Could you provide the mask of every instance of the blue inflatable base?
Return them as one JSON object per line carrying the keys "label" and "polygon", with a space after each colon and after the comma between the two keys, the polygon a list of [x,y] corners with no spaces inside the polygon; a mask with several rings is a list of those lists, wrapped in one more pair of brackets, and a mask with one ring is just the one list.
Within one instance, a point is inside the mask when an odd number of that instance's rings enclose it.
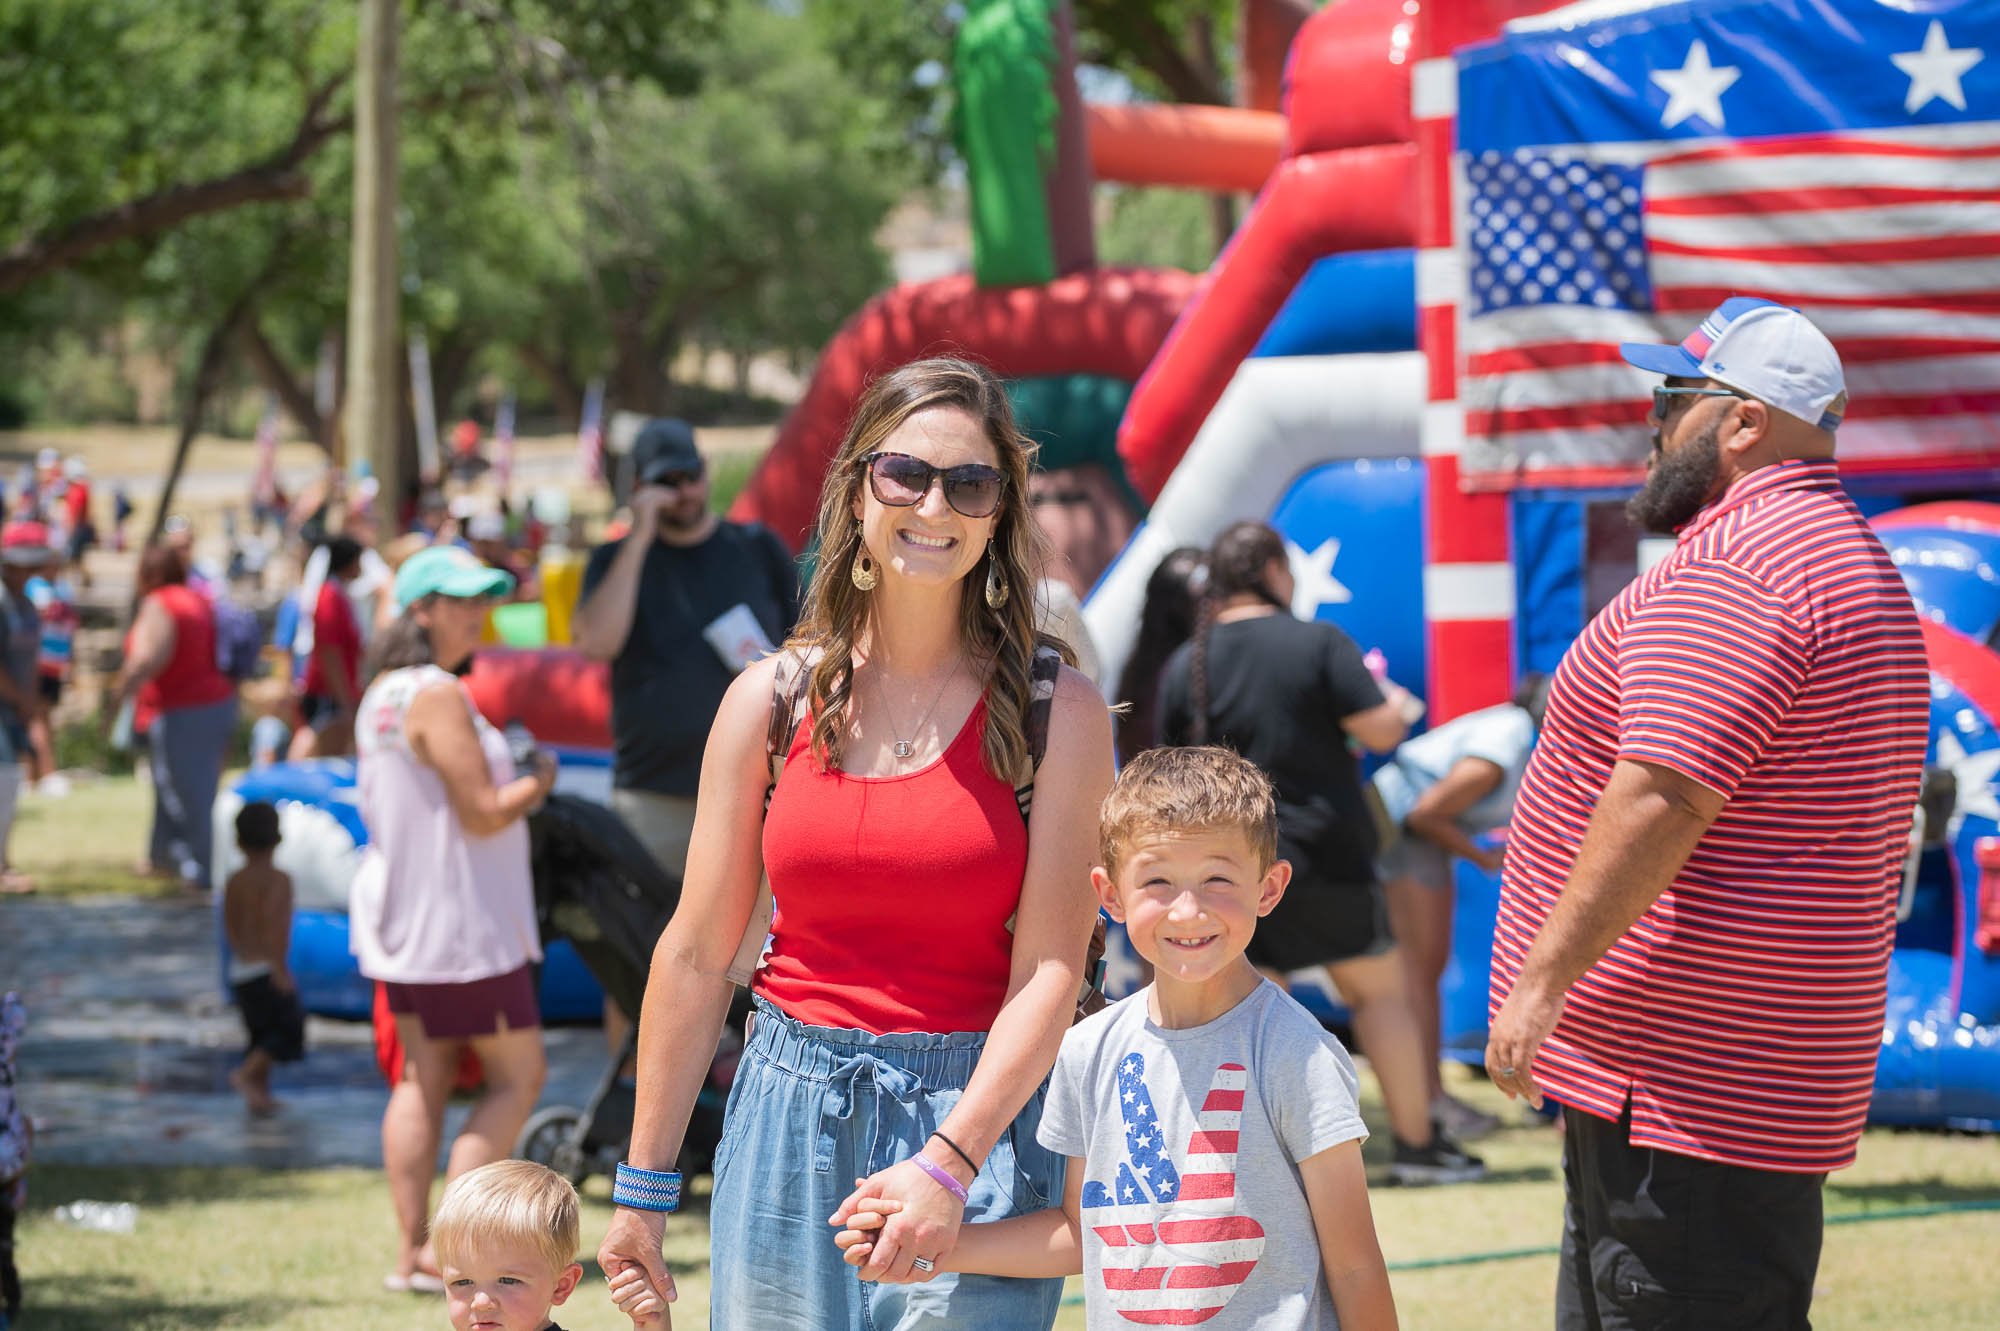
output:
{"label": "blue inflatable base", "polygon": [[[360,975],[349,949],[349,924],[344,912],[296,911],[288,960],[306,1010],[312,1014],[339,1019],[362,1021],[372,1018],[373,983]],[[584,1023],[602,1020],[603,990],[566,941],[559,940],[547,947],[540,977],[539,998],[544,1023]]]}

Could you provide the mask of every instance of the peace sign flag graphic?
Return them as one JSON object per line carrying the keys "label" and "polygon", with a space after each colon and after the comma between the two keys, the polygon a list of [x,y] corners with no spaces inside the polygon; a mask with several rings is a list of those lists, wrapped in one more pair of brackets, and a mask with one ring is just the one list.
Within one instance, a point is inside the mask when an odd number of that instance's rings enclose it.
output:
{"label": "peace sign flag graphic", "polygon": [[1116,1086],[1126,1136],[1113,1181],[1086,1180],[1081,1193],[1082,1218],[1104,1244],[1100,1274],[1110,1306],[1129,1322],[1159,1326],[1193,1326],[1211,1319],[1230,1301],[1257,1263],[1266,1242],[1262,1226],[1237,1210],[1236,1154],[1248,1076],[1244,1064],[1220,1064],[1180,1157],[1185,1171],[1174,1162],[1145,1079],[1145,1057],[1133,1052],[1120,1061]]}

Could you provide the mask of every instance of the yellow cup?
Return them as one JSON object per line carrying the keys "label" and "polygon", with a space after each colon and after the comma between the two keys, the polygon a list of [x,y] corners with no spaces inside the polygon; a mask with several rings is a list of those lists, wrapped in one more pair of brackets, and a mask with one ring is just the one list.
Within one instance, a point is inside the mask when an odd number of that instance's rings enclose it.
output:
{"label": "yellow cup", "polygon": [[547,618],[547,638],[551,645],[566,645],[570,643],[572,617],[580,596],[586,556],[583,552],[566,549],[544,548],[539,560],[540,581]]}

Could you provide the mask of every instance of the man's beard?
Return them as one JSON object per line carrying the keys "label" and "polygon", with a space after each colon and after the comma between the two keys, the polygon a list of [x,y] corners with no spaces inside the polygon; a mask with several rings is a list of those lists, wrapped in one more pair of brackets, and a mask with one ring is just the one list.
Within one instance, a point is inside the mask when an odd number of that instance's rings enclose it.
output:
{"label": "man's beard", "polygon": [[1687,523],[1705,506],[1714,490],[1720,473],[1719,429],[1711,426],[1670,454],[1656,446],[1655,460],[1642,489],[1628,500],[1625,510],[1629,521],[1644,531],[1668,536]]}

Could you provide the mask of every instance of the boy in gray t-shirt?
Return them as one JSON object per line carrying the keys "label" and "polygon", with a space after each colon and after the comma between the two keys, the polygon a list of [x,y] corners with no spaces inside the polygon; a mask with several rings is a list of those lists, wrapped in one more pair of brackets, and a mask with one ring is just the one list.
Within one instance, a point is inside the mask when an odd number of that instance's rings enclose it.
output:
{"label": "boy in gray t-shirt", "polygon": [[[1154,984],[1069,1030],[1052,1074],[1038,1140],[1070,1160],[1062,1205],[1017,1218],[961,1227],[955,1247],[919,1267],[1007,1276],[1084,1275],[1088,1324],[1095,1331],[1141,1322],[1197,1322],[1217,1328],[1381,1330],[1397,1325],[1392,1296],[1368,1205],[1354,1067],[1336,1039],[1244,958],[1247,939],[1285,890],[1290,866],[1275,857],[1275,815],[1269,782],[1254,766],[1222,748],[1148,750],[1127,766],[1101,809],[1101,864],[1091,875],[1102,902],[1155,969]],[[849,1264],[865,1266],[874,1232],[893,1203],[870,1200],[833,1217]]]}

